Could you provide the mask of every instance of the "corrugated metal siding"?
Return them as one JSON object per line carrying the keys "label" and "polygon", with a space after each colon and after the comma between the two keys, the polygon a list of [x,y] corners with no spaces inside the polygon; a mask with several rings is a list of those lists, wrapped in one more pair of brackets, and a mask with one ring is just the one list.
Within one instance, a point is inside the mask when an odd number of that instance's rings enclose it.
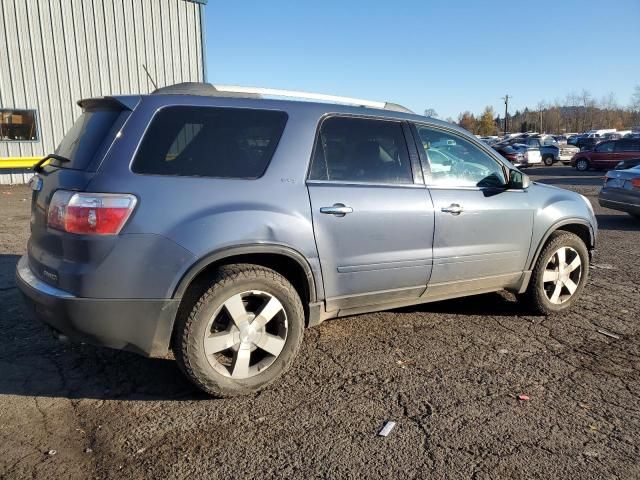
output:
{"label": "corrugated metal siding", "polygon": [[[0,142],[0,158],[39,156],[52,152],[80,113],[75,102],[82,98],[112,94],[147,93],[154,89],[144,69],[145,65],[159,87],[186,81],[203,81],[203,56],[200,26],[201,5],[183,0],[0,0],[0,108],[37,109],[39,142]],[[0,169],[0,175],[9,174]]]}

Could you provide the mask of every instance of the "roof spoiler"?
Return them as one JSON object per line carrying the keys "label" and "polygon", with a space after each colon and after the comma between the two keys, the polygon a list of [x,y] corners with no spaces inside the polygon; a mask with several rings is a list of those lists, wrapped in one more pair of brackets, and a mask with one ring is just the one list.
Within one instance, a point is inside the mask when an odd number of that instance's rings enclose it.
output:
{"label": "roof spoiler", "polygon": [[83,99],[78,101],[77,105],[86,110],[99,108],[103,109],[124,110],[132,110],[136,107],[140,100],[140,96],[134,95],[125,95],[121,96],[108,96]]}

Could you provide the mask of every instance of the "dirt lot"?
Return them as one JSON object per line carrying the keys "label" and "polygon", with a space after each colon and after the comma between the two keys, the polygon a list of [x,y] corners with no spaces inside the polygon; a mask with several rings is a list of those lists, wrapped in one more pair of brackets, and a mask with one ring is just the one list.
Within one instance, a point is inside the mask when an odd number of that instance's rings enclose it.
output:
{"label": "dirt lot", "polygon": [[[529,316],[507,295],[493,294],[332,321],[307,331],[300,356],[284,379],[256,396],[226,400],[208,399],[183,380],[173,361],[146,359],[127,353],[56,342],[44,327],[26,318],[13,278],[14,267],[28,237],[29,192],[24,186],[0,189],[0,467],[1,478],[314,478],[571,478],[640,478],[640,241],[640,224],[627,215],[598,207],[596,197],[603,173],[580,174],[564,166],[531,169],[534,178],[586,194],[595,206],[600,226],[599,244],[590,282],[578,305],[569,313],[551,318]],[[386,419],[398,423],[388,438],[375,436]],[[617,333],[619,340],[600,334],[598,328]],[[529,402],[515,399],[519,393],[529,394]]]}

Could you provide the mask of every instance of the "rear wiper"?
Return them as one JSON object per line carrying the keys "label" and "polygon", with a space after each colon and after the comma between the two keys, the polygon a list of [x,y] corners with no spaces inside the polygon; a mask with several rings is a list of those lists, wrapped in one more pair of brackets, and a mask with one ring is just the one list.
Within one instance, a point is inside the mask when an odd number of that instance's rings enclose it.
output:
{"label": "rear wiper", "polygon": [[62,163],[70,162],[71,160],[63,156],[55,154],[49,154],[43,158],[36,163],[33,167],[33,172],[38,172],[42,171],[42,167],[45,162],[51,159],[56,160]]}

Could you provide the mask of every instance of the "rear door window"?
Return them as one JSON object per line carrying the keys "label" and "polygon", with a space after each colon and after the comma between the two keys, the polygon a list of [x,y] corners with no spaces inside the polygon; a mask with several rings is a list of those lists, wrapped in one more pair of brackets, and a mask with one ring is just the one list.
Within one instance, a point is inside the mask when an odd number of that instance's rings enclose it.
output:
{"label": "rear door window", "polygon": [[232,108],[200,107],[174,106],[164,108],[157,112],[141,143],[132,165],[132,169],[135,173],[160,175],[255,179],[263,175],[274,153],[287,121],[287,113],[279,111]]}
{"label": "rear door window", "polygon": [[318,180],[344,182],[357,182],[381,184],[412,184],[414,180],[407,146],[401,122],[347,117],[332,117],[325,120],[322,124],[316,144],[311,170],[309,176],[309,180]]}
{"label": "rear door window", "polygon": [[52,159],[51,164],[57,167],[81,170],[87,169],[103,143],[112,141],[115,135],[114,126],[122,124],[116,120],[123,114],[123,110],[111,109],[96,109],[94,110],[85,110],[67,133],[57,148],[55,153],[68,159],[68,162],[60,162]]}
{"label": "rear door window", "polygon": [[615,151],[618,152],[639,152],[640,150],[640,142],[630,141],[620,141],[616,143]]}

